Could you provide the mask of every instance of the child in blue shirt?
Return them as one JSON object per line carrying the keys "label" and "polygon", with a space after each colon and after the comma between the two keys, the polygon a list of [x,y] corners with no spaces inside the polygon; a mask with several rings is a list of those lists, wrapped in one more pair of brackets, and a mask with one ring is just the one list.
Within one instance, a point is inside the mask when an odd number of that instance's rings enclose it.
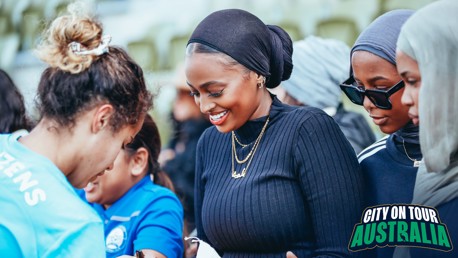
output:
{"label": "child in blue shirt", "polygon": [[83,12],[86,8],[73,3],[69,8],[70,13],[55,19],[45,34],[36,54],[48,65],[42,74],[37,91],[37,108],[40,118],[35,128],[28,134],[6,134],[0,136],[0,244],[0,257],[105,257],[103,226],[99,216],[84,202],[78,197],[73,188],[82,188],[113,165],[114,161],[122,146],[130,142],[140,129],[146,112],[151,106],[151,95],[147,90],[141,69],[121,48],[109,46],[110,37],[104,37],[102,25],[89,15]]}
{"label": "child in blue shirt", "polygon": [[86,198],[101,217],[105,224],[105,245],[107,257],[116,257],[122,255],[135,255],[136,251],[142,251],[145,257],[182,257],[184,252],[183,239],[183,207],[173,191],[173,186],[165,173],[159,171],[158,157],[161,146],[159,132],[153,119],[148,115],[145,120],[142,128],[133,141],[124,147],[117,157],[112,168],[92,182],[84,189]]}

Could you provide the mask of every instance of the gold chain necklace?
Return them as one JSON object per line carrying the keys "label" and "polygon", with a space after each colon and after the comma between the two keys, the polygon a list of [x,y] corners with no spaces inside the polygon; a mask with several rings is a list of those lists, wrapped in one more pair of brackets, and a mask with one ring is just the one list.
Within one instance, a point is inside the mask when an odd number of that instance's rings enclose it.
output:
{"label": "gold chain necklace", "polygon": [[235,140],[237,143],[238,144],[243,148],[247,147],[249,144],[244,144],[240,142],[234,132],[232,132],[232,134],[235,139]]}
{"label": "gold chain necklace", "polygon": [[[254,151],[256,146],[260,143],[259,142],[263,135],[269,121],[269,119],[268,117],[259,135],[255,141],[253,146],[251,150],[245,158],[246,159],[240,160],[237,155],[235,144],[232,145],[235,158],[238,164],[242,164],[248,161],[253,154]],[[233,130],[232,132],[232,140],[236,139],[236,136]]]}
{"label": "gold chain necklace", "polygon": [[[236,179],[241,178],[245,176],[253,158],[258,146],[265,131],[269,122],[269,117],[268,117],[262,129],[260,134],[256,140],[251,150],[246,158],[240,162],[237,157],[235,142],[235,134],[232,130],[232,152],[231,150],[232,158],[231,157],[232,164],[232,177]],[[237,173],[235,169],[234,162],[234,157],[235,155],[235,160],[239,163],[237,164],[242,164],[248,161],[247,165],[243,168],[241,173]]]}
{"label": "gold chain necklace", "polygon": [[413,163],[413,167],[419,167],[421,163],[421,160],[413,159],[409,156],[405,146],[405,143],[403,139],[403,147],[406,155]]}

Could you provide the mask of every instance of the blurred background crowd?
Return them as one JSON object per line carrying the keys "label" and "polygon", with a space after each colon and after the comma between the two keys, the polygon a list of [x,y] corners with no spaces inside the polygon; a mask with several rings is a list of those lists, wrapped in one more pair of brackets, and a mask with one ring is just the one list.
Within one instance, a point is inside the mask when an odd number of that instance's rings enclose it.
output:
{"label": "blurred background crowd", "polygon": [[[183,60],[185,46],[192,30],[203,17],[215,10],[227,8],[238,8],[250,11],[267,23],[277,24],[287,30],[294,42],[310,35],[339,39],[351,46],[360,32],[376,17],[389,10],[401,8],[418,9],[434,0],[261,0],[91,0],[97,9],[97,14],[104,25],[106,30],[113,38],[112,44],[124,47],[135,60],[144,68],[148,86],[157,96],[153,115],[158,124],[163,142],[169,142],[173,137],[174,120],[170,117],[174,98],[179,96],[179,87],[183,88],[185,82],[177,67]],[[40,75],[45,66],[33,55],[33,48],[45,25],[65,9],[72,0],[0,0],[0,68],[8,72],[24,96],[27,111],[33,118],[35,114],[33,100]],[[359,111],[355,105],[347,105],[349,109]]]}

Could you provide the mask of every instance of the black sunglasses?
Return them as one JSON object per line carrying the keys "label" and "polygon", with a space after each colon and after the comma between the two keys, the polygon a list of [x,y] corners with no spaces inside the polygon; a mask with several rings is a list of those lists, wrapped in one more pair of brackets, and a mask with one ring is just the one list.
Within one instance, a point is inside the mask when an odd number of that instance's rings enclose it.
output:
{"label": "black sunglasses", "polygon": [[392,108],[392,105],[389,97],[399,90],[404,87],[404,82],[402,80],[390,88],[386,90],[372,89],[364,89],[360,86],[357,85],[353,76],[350,76],[350,78],[340,84],[340,88],[353,103],[359,105],[363,105],[364,97],[367,96],[372,103],[378,108],[388,110]]}

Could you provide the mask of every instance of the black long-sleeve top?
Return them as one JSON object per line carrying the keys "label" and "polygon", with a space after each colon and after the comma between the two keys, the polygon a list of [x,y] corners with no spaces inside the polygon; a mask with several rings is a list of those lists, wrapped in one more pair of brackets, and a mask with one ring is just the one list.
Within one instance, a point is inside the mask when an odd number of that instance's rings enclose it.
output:
{"label": "black long-sleeve top", "polygon": [[[199,141],[197,149],[195,206],[198,237],[208,242],[225,257],[285,257],[288,250],[292,251],[299,257],[345,257],[350,255],[347,248],[354,224],[360,220],[362,209],[362,183],[359,165],[353,149],[333,119],[319,109],[308,107],[294,107],[283,104],[274,97],[270,113],[270,121],[245,177],[238,179],[231,178],[231,133],[219,133],[215,127],[211,127],[206,130]],[[265,122],[267,116],[248,122],[235,132],[241,143],[252,143],[244,149],[237,144],[237,155],[241,158],[246,157]],[[241,171],[242,166],[234,162],[237,171]]]}

